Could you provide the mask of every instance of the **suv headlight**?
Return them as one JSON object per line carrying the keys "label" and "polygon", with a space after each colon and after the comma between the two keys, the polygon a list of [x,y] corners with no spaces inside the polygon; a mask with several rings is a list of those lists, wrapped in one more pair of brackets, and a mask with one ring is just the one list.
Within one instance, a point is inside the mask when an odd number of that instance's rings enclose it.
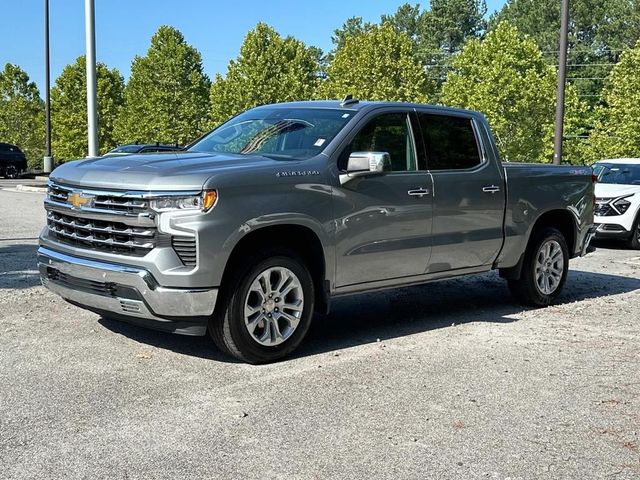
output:
{"label": "suv headlight", "polygon": [[615,200],[612,204],[617,211],[622,215],[626,212],[631,204],[632,203],[626,199],[634,195],[632,194]]}
{"label": "suv headlight", "polygon": [[190,210],[199,210],[203,212],[209,211],[217,202],[217,190],[205,190],[200,195],[188,196],[174,196],[160,197],[152,199],[150,203],[150,208],[157,212],[179,211]]}

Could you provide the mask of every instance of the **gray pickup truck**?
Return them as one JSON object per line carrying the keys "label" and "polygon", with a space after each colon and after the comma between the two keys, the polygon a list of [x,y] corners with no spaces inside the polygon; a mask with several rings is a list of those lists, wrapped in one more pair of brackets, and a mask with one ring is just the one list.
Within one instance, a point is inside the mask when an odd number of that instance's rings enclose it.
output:
{"label": "gray pickup truck", "polygon": [[484,117],[476,112],[416,104],[346,101],[299,102],[261,106],[236,116],[180,152],[79,160],[59,166],[51,175],[45,205],[48,224],[41,233],[38,260],[43,284],[72,303],[107,317],[188,335],[210,335],[221,350],[247,362],[264,363],[286,356],[300,344],[309,328],[314,311],[327,312],[334,296],[416,284],[498,269],[517,299],[526,305],[545,306],[557,297],[566,281],[569,259],[585,253],[593,232],[594,187],[592,169],[585,167],[501,163],[492,134]]}

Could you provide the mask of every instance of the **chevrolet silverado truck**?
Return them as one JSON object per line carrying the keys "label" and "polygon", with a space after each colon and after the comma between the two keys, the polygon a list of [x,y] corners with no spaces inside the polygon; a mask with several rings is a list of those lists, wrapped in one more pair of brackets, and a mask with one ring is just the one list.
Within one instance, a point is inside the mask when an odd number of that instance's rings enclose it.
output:
{"label": "chevrolet silverado truck", "polygon": [[343,101],[297,102],[262,106],[247,111],[227,121],[180,152],[78,160],[61,165],[51,174],[45,203],[47,223],[39,239],[38,262],[43,284],[66,300],[102,316],[187,335],[209,335],[221,350],[249,363],[265,363],[286,356],[302,342],[315,312],[327,312],[332,298],[346,294],[419,284],[497,269],[518,301],[533,306],[547,306],[560,294],[567,277],[569,259],[584,254],[593,235],[594,181],[591,167],[501,163],[493,136],[484,117],[477,112],[416,104],[359,101],[348,98]]}

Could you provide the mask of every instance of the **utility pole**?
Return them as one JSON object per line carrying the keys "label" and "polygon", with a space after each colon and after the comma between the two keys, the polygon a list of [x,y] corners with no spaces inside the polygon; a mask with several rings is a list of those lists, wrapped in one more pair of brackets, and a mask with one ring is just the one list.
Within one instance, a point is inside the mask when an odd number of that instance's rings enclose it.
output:
{"label": "utility pole", "polygon": [[559,55],[558,78],[556,104],[555,130],[554,147],[553,164],[559,165],[562,159],[563,139],[563,129],[566,77],[568,41],[569,5],[569,0],[562,0],[561,11],[561,25],[559,47]]}
{"label": "utility pole", "polygon": [[88,142],[88,158],[94,157],[98,157],[98,130],[97,107],[97,100],[96,61],[95,34],[95,17],[94,0],[85,0],[85,23],[86,45],[86,63],[87,97],[87,120]]}
{"label": "utility pole", "polygon": [[44,0],[45,20],[45,28],[44,32],[45,36],[45,153],[43,161],[43,169],[45,173],[51,173],[53,166],[53,162],[51,150],[51,129],[50,106],[50,65],[49,42],[49,0]]}

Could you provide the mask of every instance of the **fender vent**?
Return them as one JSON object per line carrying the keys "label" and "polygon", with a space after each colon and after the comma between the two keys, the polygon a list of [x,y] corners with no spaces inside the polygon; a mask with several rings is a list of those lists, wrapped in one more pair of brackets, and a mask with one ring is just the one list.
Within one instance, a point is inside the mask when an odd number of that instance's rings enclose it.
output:
{"label": "fender vent", "polygon": [[172,247],[185,266],[196,266],[196,240],[194,237],[180,236],[172,236]]}

